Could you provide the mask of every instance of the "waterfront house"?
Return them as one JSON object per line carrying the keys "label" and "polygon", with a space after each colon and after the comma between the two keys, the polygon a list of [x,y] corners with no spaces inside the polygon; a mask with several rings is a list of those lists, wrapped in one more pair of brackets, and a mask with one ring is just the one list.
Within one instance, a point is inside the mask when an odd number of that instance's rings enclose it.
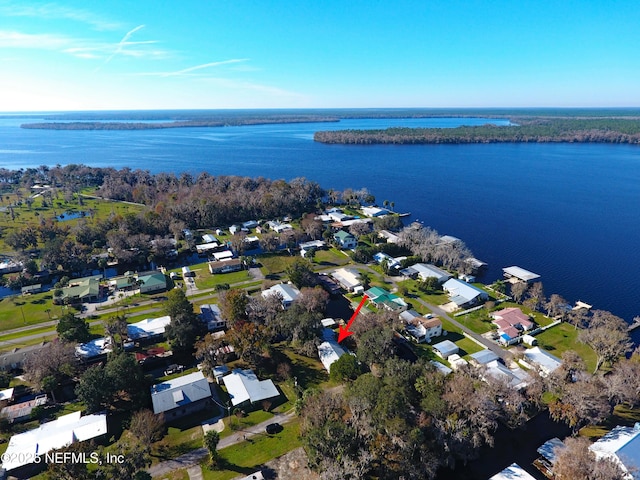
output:
{"label": "waterfront house", "polygon": [[529,316],[525,314],[518,307],[510,307],[488,314],[493,318],[492,323],[497,326],[499,337],[507,342],[522,335],[523,333],[532,329],[535,325]]}
{"label": "waterfront house", "polygon": [[200,410],[213,406],[212,396],[209,384],[202,372],[198,371],[193,373],[185,375],[160,383],[156,384],[151,387],[151,397],[154,414],[164,414],[165,420],[169,421]]}
{"label": "waterfront house", "polygon": [[100,281],[102,278],[101,274],[92,276],[71,280],[68,286],[62,289],[62,299],[68,302],[73,303],[97,301],[100,296]]}
{"label": "waterfront house", "polygon": [[217,274],[234,272],[242,270],[243,266],[241,260],[232,258],[228,258],[217,261],[209,262],[208,264],[208,268],[211,274]]}
{"label": "waterfront house", "polygon": [[339,247],[343,249],[354,249],[357,245],[357,239],[351,234],[343,230],[340,230],[334,234],[334,240]]}
{"label": "waterfront house", "polygon": [[378,237],[386,240],[386,243],[390,243],[397,244],[399,240],[399,236],[394,233],[390,232],[387,230],[380,230],[382,231],[378,232]]}
{"label": "waterfront house", "polygon": [[270,296],[277,295],[280,297],[283,309],[288,309],[295,300],[300,296],[300,292],[294,285],[290,284],[277,284],[266,290],[262,291],[261,295],[265,298]]}
{"label": "waterfront house", "polygon": [[350,292],[362,291],[363,289],[360,279],[360,272],[353,268],[340,268],[331,273],[331,277],[339,283],[341,287]]}
{"label": "waterfront house", "polygon": [[640,478],[640,423],[636,423],[633,427],[621,426],[617,426],[589,447],[591,451],[595,454],[597,460],[606,458],[611,460],[618,464],[626,474],[623,480],[631,480]]}
{"label": "waterfront house", "polygon": [[140,293],[153,293],[167,290],[167,283],[166,276],[162,272],[154,271],[150,271],[148,272],[142,272],[137,275],[137,280],[140,285]]}
{"label": "waterfront house", "polygon": [[451,278],[451,274],[430,264],[418,263],[410,267],[411,268],[416,271],[419,278],[424,281],[430,278],[435,278],[440,285],[445,282]]}
{"label": "waterfront house", "polygon": [[443,289],[450,295],[450,301],[454,303],[459,307],[465,307],[472,306],[488,299],[488,294],[479,288],[457,279],[448,279],[443,285]]}
{"label": "waterfront house", "polygon": [[323,335],[324,341],[317,347],[318,349],[319,358],[326,370],[330,373],[330,366],[347,352],[335,341],[335,334],[330,328],[323,328]]}
{"label": "waterfront house", "polygon": [[[525,362],[528,364],[537,366],[540,370],[541,376],[547,376],[561,366],[561,360],[548,352],[537,346],[524,351]],[[528,366],[523,363],[524,367]]]}
{"label": "waterfront house", "polygon": [[380,208],[375,206],[370,206],[366,207],[362,207],[362,211],[365,216],[370,217],[379,217],[384,216],[390,213],[390,211],[384,208]]}
{"label": "waterfront house", "polygon": [[535,478],[516,463],[514,463],[509,466],[500,472],[492,476],[489,480],[536,480]]}

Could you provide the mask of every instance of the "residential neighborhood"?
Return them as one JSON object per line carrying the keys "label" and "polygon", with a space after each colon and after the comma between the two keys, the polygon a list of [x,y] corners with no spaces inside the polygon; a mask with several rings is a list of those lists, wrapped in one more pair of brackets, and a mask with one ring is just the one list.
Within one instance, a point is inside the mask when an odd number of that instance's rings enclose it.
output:
{"label": "residential neighborhood", "polygon": [[[505,279],[486,284],[476,281],[485,263],[469,256],[456,257],[464,241],[449,235],[438,236],[417,223],[398,225],[399,216],[372,203],[333,204],[297,217],[285,216],[263,220],[239,219],[231,225],[212,225],[207,228],[176,228],[175,238],[157,239],[147,247],[167,251],[134,269],[125,259],[136,249],[111,249],[93,269],[20,288],[13,302],[15,322],[4,329],[5,335],[32,336],[31,342],[1,354],[8,379],[0,394],[6,460],[2,467],[7,478],[48,478],[47,451],[73,449],[104,456],[111,448],[140,453],[140,465],[130,467],[162,479],[169,472],[187,471],[171,461],[193,451],[189,466],[205,472],[223,471],[214,460],[260,445],[279,444],[277,457],[299,448],[317,474],[337,460],[326,447],[331,404],[356,428],[358,417],[369,423],[396,421],[408,427],[417,421],[414,415],[362,407],[384,399],[366,397],[378,391],[390,398],[405,398],[411,411],[431,415],[434,428],[444,428],[446,415],[458,416],[471,407],[454,399],[472,384],[478,398],[492,403],[492,413],[473,407],[494,419],[478,447],[490,445],[489,437],[498,428],[515,429],[548,408],[556,421],[584,427],[604,419],[567,414],[575,386],[593,381],[587,370],[608,369],[608,378],[615,379],[617,362],[629,370],[636,367],[622,355],[605,357],[578,336],[595,316],[595,324],[614,325],[608,316],[580,305],[572,308],[560,299],[544,299],[538,275],[517,266],[504,267]],[[442,431],[442,448],[448,448],[450,461],[473,461],[476,449],[449,446],[451,432]],[[145,445],[134,445],[130,439],[140,424],[153,425],[156,430]],[[399,473],[404,467],[380,456],[369,465],[371,475],[388,468]],[[522,466],[514,464],[490,478],[528,478]],[[424,410],[433,400],[427,392],[438,392],[444,414]],[[337,441],[354,441],[366,452],[371,438],[349,439],[346,431]],[[616,405],[633,403],[628,397],[612,396],[611,416]],[[394,455],[408,455],[401,448],[385,436]],[[217,448],[205,450],[206,437],[215,436]],[[531,392],[547,392],[549,407]],[[351,327],[350,335],[338,343],[338,333]],[[466,432],[480,426],[463,424],[454,427]],[[257,461],[241,468],[260,468]],[[401,435],[387,430],[378,435]],[[358,317],[352,315],[362,302]]]}

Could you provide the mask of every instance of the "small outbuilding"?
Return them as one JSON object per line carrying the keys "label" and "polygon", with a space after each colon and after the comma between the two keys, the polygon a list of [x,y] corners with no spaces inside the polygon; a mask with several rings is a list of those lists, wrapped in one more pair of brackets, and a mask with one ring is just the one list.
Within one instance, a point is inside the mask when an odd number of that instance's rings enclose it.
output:
{"label": "small outbuilding", "polygon": [[459,352],[459,347],[453,342],[449,340],[445,340],[434,345],[433,344],[433,349],[436,354],[442,358],[446,359],[450,356]]}

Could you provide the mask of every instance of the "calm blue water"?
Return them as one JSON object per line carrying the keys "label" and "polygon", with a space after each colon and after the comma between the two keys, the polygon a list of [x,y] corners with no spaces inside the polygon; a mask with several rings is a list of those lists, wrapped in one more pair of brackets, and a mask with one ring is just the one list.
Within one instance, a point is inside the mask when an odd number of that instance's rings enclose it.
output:
{"label": "calm blue water", "polygon": [[418,219],[442,233],[462,238],[477,257],[491,265],[483,280],[491,281],[501,276],[501,267],[518,265],[540,274],[547,294],[559,293],[571,301],[582,300],[630,320],[640,313],[640,301],[636,278],[640,260],[640,147],[624,145],[544,144],[437,145],[419,146],[359,146],[325,145],[311,141],[315,130],[354,128],[384,128],[390,126],[413,126],[452,127],[462,124],[499,123],[488,119],[360,119],[329,123],[154,130],[150,131],[56,131],[19,129],[25,118],[0,118],[0,167],[15,169],[45,165],[80,163],[95,166],[143,168],[155,173],[163,171],[258,176],[290,179],[301,175],[319,182],[325,188],[367,187],[381,204],[383,200],[394,201],[396,210],[413,212],[412,219]]}

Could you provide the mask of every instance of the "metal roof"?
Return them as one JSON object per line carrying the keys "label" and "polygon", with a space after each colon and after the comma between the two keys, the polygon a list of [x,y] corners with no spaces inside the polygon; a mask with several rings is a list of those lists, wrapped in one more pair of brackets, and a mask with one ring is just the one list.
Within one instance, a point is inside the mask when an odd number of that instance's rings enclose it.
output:
{"label": "metal roof", "polygon": [[153,407],[153,411],[157,414],[171,410],[178,407],[190,404],[211,396],[211,392],[208,381],[200,371],[181,376],[174,379],[151,386],[151,396]]}
{"label": "metal roof", "polygon": [[537,480],[516,463],[513,463],[508,467],[503,470],[490,478],[489,480]]}
{"label": "metal roof", "polygon": [[434,345],[433,344],[433,349],[439,351],[443,358],[447,358],[448,356],[456,353],[459,351],[459,347],[456,344],[449,340],[445,340]]}
{"label": "metal roof", "polygon": [[266,380],[260,381],[251,369],[246,370],[234,369],[231,374],[223,377],[223,380],[232,403],[235,406],[244,402],[249,401],[253,403],[270,398],[279,396],[279,392],[271,380]]}
{"label": "metal roof", "polygon": [[503,271],[506,275],[514,277],[527,282],[540,278],[540,275],[534,273],[517,266],[513,266],[509,267],[503,268]]}
{"label": "metal roof", "polygon": [[4,456],[3,469],[11,470],[30,463],[38,456],[42,455],[54,449],[58,449],[78,441],[85,441],[107,433],[106,414],[97,414],[81,417],[81,411],[59,417],[57,420],[42,424],[38,428],[12,436]]}
{"label": "metal roof", "polygon": [[166,327],[171,323],[171,316],[161,316],[163,317],[145,319],[139,322],[127,326],[127,332],[130,339],[133,340],[152,337],[164,334]]}
{"label": "metal roof", "polygon": [[492,361],[499,359],[499,356],[489,349],[485,349],[478,352],[471,354],[470,357],[472,359],[476,362],[480,364],[486,364]]}

